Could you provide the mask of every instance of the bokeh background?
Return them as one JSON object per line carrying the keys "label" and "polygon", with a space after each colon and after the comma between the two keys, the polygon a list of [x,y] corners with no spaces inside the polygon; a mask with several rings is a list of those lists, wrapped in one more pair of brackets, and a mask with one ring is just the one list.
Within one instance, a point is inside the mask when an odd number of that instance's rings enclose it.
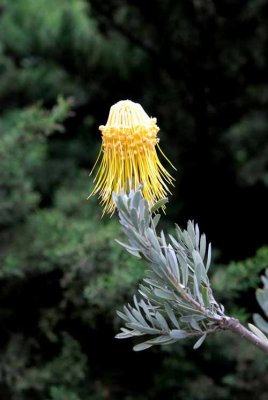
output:
{"label": "bokeh background", "polygon": [[92,178],[87,177],[98,153],[101,140],[98,126],[105,123],[111,105],[121,99],[129,99],[141,103],[149,115],[159,119],[161,147],[176,166],[176,184],[162,225],[170,230],[174,221],[184,227],[188,219],[194,219],[212,242],[214,254],[211,276],[216,297],[226,306],[227,312],[247,323],[258,309],[254,290],[260,283],[260,275],[268,265],[267,209],[268,193],[268,0],[262,0],[87,0],[0,0],[0,396],[1,400],[145,400],[171,399],[204,400],[268,399],[268,360],[257,348],[229,334],[216,334],[199,351],[193,351],[189,342],[138,353],[132,351],[133,341],[118,341],[113,338],[121,325],[114,311],[130,300],[144,274],[144,265],[125,253],[113,240],[121,235],[116,217],[101,219],[101,210],[95,198],[86,199],[92,188]]}

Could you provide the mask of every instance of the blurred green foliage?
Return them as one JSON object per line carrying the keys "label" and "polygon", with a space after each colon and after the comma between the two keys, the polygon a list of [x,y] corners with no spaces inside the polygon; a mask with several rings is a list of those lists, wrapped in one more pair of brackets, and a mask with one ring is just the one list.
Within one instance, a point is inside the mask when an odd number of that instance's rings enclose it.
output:
{"label": "blurred green foliage", "polygon": [[236,262],[232,262],[227,266],[223,266],[219,268],[213,277],[213,285],[216,290],[218,290],[225,299],[226,301],[229,298],[239,298],[241,295],[241,293],[247,293],[250,289],[255,290],[259,286],[261,273],[268,267],[268,247],[263,247],[258,250],[255,256],[242,261]]}
{"label": "blurred green foliage", "polygon": [[4,118],[0,122],[0,161],[1,175],[0,188],[1,198],[0,221],[1,227],[5,227],[12,226],[22,220],[37,204],[40,197],[36,189],[34,179],[37,171],[43,164],[45,156],[46,146],[46,136],[52,132],[59,131],[64,128],[58,124],[63,121],[68,113],[69,107],[68,103],[60,98],[58,104],[48,113],[38,105],[21,110],[10,111],[6,113]]}
{"label": "blurred green foliage", "polygon": [[109,108],[116,101],[127,98],[140,102],[149,114],[158,118],[162,148],[178,169],[177,182],[167,215],[183,224],[189,218],[195,218],[218,249],[219,259],[215,260],[213,281],[219,299],[234,313],[247,321],[248,312],[260,312],[253,296],[261,273],[268,265],[267,239],[262,232],[268,201],[267,161],[268,157],[267,136],[268,76],[267,72],[268,4],[267,0],[175,1],[136,2],[89,0],[0,0],[0,359],[0,400],[146,400],[163,398],[197,400],[267,398],[267,361],[261,353],[231,336],[220,335],[210,339],[203,349],[194,353],[190,346],[175,346],[138,354],[133,353],[129,344],[119,343],[112,338],[119,327],[114,311],[129,300],[143,275],[144,266],[126,254],[113,240],[121,236],[116,219],[101,219],[101,210],[95,198],[86,199],[91,190],[88,175],[100,145],[99,125],[105,122]]}

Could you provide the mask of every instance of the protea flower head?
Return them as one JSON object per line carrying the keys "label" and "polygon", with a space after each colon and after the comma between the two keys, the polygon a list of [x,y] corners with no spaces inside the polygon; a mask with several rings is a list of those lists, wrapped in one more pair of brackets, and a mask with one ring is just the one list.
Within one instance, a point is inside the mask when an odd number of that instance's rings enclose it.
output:
{"label": "protea flower head", "polygon": [[160,149],[157,135],[159,128],[156,123],[156,118],[150,118],[146,113],[140,104],[127,100],[117,102],[117,103],[111,107],[106,125],[101,125],[99,128],[102,134],[102,144],[98,158],[91,172],[92,173],[96,166],[99,164],[98,170],[94,179],[95,187],[90,195],[98,194],[104,207],[103,213],[113,213],[115,209],[115,205],[112,196],[113,191],[118,194],[122,188],[126,192],[130,189],[137,190],[140,184],[142,184],[142,192],[145,199],[152,205],[159,200],[166,197],[170,191],[168,187],[174,179],[163,166],[159,159],[156,149],[157,147],[164,157],[168,160]]}

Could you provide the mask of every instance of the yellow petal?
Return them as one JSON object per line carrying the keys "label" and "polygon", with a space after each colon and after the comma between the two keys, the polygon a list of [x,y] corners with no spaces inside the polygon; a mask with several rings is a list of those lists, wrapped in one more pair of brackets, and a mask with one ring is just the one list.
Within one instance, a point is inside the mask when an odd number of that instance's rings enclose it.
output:
{"label": "yellow petal", "polygon": [[102,134],[102,146],[93,170],[100,161],[99,167],[94,180],[95,186],[89,197],[97,193],[104,208],[103,213],[113,213],[115,210],[115,205],[111,195],[114,191],[117,195],[122,188],[126,193],[129,189],[137,190],[140,184],[143,184],[142,192],[145,199],[148,200],[150,207],[159,200],[166,197],[170,192],[168,185],[173,185],[174,178],[168,172],[161,163],[157,155],[156,146],[161,153],[174,168],[170,162],[159,147],[157,135],[159,128],[156,123],[156,118],[150,118],[146,113],[140,104],[128,100],[124,100],[117,103],[111,107],[106,125],[101,125],[99,128]]}

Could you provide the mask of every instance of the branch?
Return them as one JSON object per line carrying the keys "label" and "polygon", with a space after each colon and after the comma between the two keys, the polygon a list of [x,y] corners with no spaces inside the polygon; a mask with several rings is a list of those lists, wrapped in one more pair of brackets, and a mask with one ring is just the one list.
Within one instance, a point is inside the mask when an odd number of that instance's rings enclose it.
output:
{"label": "branch", "polygon": [[262,339],[254,334],[243,326],[237,319],[230,317],[226,316],[219,321],[219,325],[221,329],[224,329],[229,330],[241,337],[245,339],[262,350],[266,353],[268,354],[268,340],[264,339]]}
{"label": "branch", "polygon": [[[236,319],[224,314],[224,307],[215,300],[208,276],[208,272],[211,259],[211,246],[207,244],[205,234],[200,235],[198,225],[189,220],[186,231],[177,227],[176,238],[161,231],[158,237],[156,229],[161,214],[157,214],[153,217],[147,201],[143,198],[140,189],[134,193],[133,189],[128,195],[123,192],[113,196],[119,213],[119,220],[128,242],[126,243],[119,242],[128,252],[137,257],[144,259],[149,267],[139,291],[142,297],[140,301],[134,295],[134,305],[129,304],[118,314],[125,322],[126,328],[121,328],[121,332],[116,337],[120,339],[139,336],[155,336],[133,348],[138,351],[146,349],[154,345],[169,344],[181,339],[199,337],[193,349],[200,347],[207,335],[218,330],[228,330],[238,335],[268,353],[268,338],[256,326],[249,324],[251,331],[247,329]],[[266,294],[260,292],[258,298],[266,304]],[[156,204],[153,208],[155,214],[157,210]],[[268,278],[267,280],[267,297],[268,295]]]}

